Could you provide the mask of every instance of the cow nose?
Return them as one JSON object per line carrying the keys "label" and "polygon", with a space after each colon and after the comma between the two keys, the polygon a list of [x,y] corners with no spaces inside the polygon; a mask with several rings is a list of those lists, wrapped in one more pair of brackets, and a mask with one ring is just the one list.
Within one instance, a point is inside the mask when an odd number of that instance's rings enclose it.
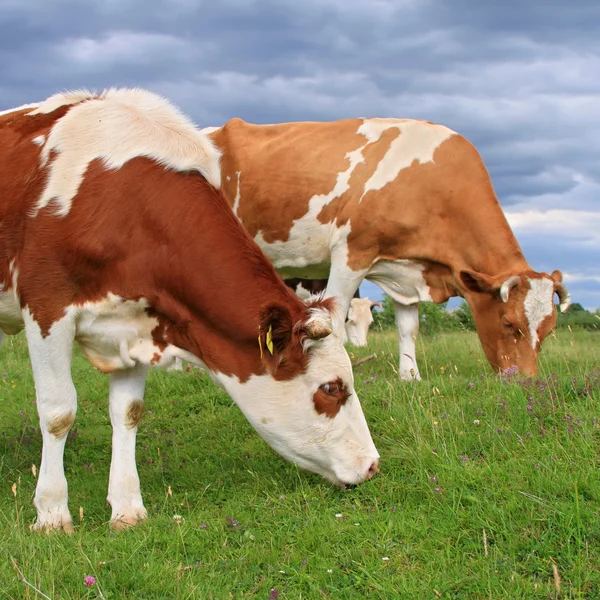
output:
{"label": "cow nose", "polygon": [[379,470],[379,459],[376,459],[370,466],[368,470],[367,478],[369,479],[373,477]]}

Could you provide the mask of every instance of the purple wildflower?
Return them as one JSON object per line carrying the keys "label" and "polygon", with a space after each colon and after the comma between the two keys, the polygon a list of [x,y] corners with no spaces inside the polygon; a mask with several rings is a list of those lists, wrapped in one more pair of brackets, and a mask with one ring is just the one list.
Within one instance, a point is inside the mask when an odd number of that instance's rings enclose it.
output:
{"label": "purple wildflower", "polygon": [[85,586],[90,587],[94,586],[96,584],[96,580],[94,576],[90,575],[87,575],[84,579],[83,583],[84,583]]}
{"label": "purple wildflower", "polygon": [[269,600],[277,600],[279,597],[279,593],[275,588],[271,588],[269,596]]}

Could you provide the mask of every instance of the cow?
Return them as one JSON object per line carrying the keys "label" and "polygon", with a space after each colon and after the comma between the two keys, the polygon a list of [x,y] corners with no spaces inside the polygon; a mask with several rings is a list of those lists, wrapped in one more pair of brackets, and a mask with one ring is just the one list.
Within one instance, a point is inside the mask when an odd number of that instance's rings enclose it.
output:
{"label": "cow", "polygon": [[304,303],[285,286],[255,242],[248,236],[220,192],[219,152],[182,112],[161,97],[141,89],[111,89],[99,94],[83,91],[57,94],[40,103],[0,112],[0,328],[5,335],[25,330],[32,365],[43,445],[34,503],[38,513],[34,529],[73,529],[63,464],[65,442],[76,415],[77,397],[70,373],[73,341],[77,341],[93,367],[110,374],[109,410],[113,433],[108,493],[113,527],[120,529],[146,517],[135,460],[136,431],[142,417],[146,373],[150,366],[167,366],[179,357],[206,369],[213,380],[227,391],[259,434],[282,456],[340,486],[359,484],[377,472],[379,459],[353,385],[351,363],[340,338],[332,332],[335,306],[329,298]]}
{"label": "cow", "polygon": [[222,152],[221,168],[222,190],[242,223],[283,277],[328,278],[327,295],[339,298],[340,308],[335,325],[340,331],[354,291],[365,278],[378,284],[393,299],[400,342],[399,377],[408,380],[420,379],[415,353],[419,301],[443,302],[453,296],[462,296],[471,308],[482,347],[491,366],[498,372],[516,366],[523,374],[536,374],[540,344],[557,323],[553,297],[557,293],[562,311],[569,307],[570,297],[558,269],[550,274],[534,271],[526,261],[502,211],[484,163],[474,146],[464,137],[442,125],[419,120],[386,118],[349,119],[331,122],[302,122],[255,126],[235,117],[223,126],[204,129]]}
{"label": "cow", "polygon": [[355,298],[351,300],[347,318],[345,322],[345,330],[346,338],[351,345],[359,347],[367,346],[367,337],[368,331],[374,319],[372,311],[375,306],[382,308],[380,302],[372,301],[367,297],[361,298]]}

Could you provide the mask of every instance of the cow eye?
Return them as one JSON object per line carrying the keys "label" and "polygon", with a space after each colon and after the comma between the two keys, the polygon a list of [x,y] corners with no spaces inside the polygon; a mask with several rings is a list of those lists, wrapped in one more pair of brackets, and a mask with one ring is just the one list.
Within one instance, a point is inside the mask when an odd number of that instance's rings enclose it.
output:
{"label": "cow eye", "polygon": [[320,388],[321,390],[330,395],[334,395],[338,394],[343,391],[343,385],[336,381],[332,382],[329,382],[321,385]]}

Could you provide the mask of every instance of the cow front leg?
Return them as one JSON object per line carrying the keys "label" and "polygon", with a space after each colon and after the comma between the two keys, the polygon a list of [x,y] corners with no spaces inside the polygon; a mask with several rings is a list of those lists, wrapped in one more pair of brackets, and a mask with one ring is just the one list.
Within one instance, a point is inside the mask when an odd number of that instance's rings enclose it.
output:
{"label": "cow front leg", "polygon": [[394,301],[395,319],[399,337],[399,352],[400,356],[399,365],[399,375],[401,379],[406,381],[421,380],[416,358],[416,353],[415,342],[418,334],[419,326],[419,304],[404,305]]}
{"label": "cow front leg", "polygon": [[68,486],[64,471],[64,448],[68,433],[73,424],[77,408],[77,400],[76,391],[71,378],[71,364],[75,325],[70,317],[66,317],[52,325],[49,333],[44,337],[38,325],[27,310],[24,314],[25,327],[36,392],[36,398],[43,443],[41,462],[34,500],[37,513],[37,520],[33,528],[37,530],[61,529],[68,533],[73,533],[72,519],[68,507]]}
{"label": "cow front leg", "polygon": [[138,365],[131,369],[113,372],[110,377],[110,387],[109,410],[113,432],[112,439],[112,452],[107,499],[112,508],[111,524],[116,529],[135,525],[138,520],[147,518],[147,512],[142,501],[139,478],[135,458],[137,429],[144,411],[144,395],[147,366]]}
{"label": "cow front leg", "polygon": [[327,285],[326,292],[326,296],[335,298],[337,308],[334,321],[334,329],[345,343],[347,340],[347,336],[345,328],[345,323],[352,298],[359,287],[365,276],[367,271],[354,271],[350,269],[343,263],[332,262],[330,274]]}

